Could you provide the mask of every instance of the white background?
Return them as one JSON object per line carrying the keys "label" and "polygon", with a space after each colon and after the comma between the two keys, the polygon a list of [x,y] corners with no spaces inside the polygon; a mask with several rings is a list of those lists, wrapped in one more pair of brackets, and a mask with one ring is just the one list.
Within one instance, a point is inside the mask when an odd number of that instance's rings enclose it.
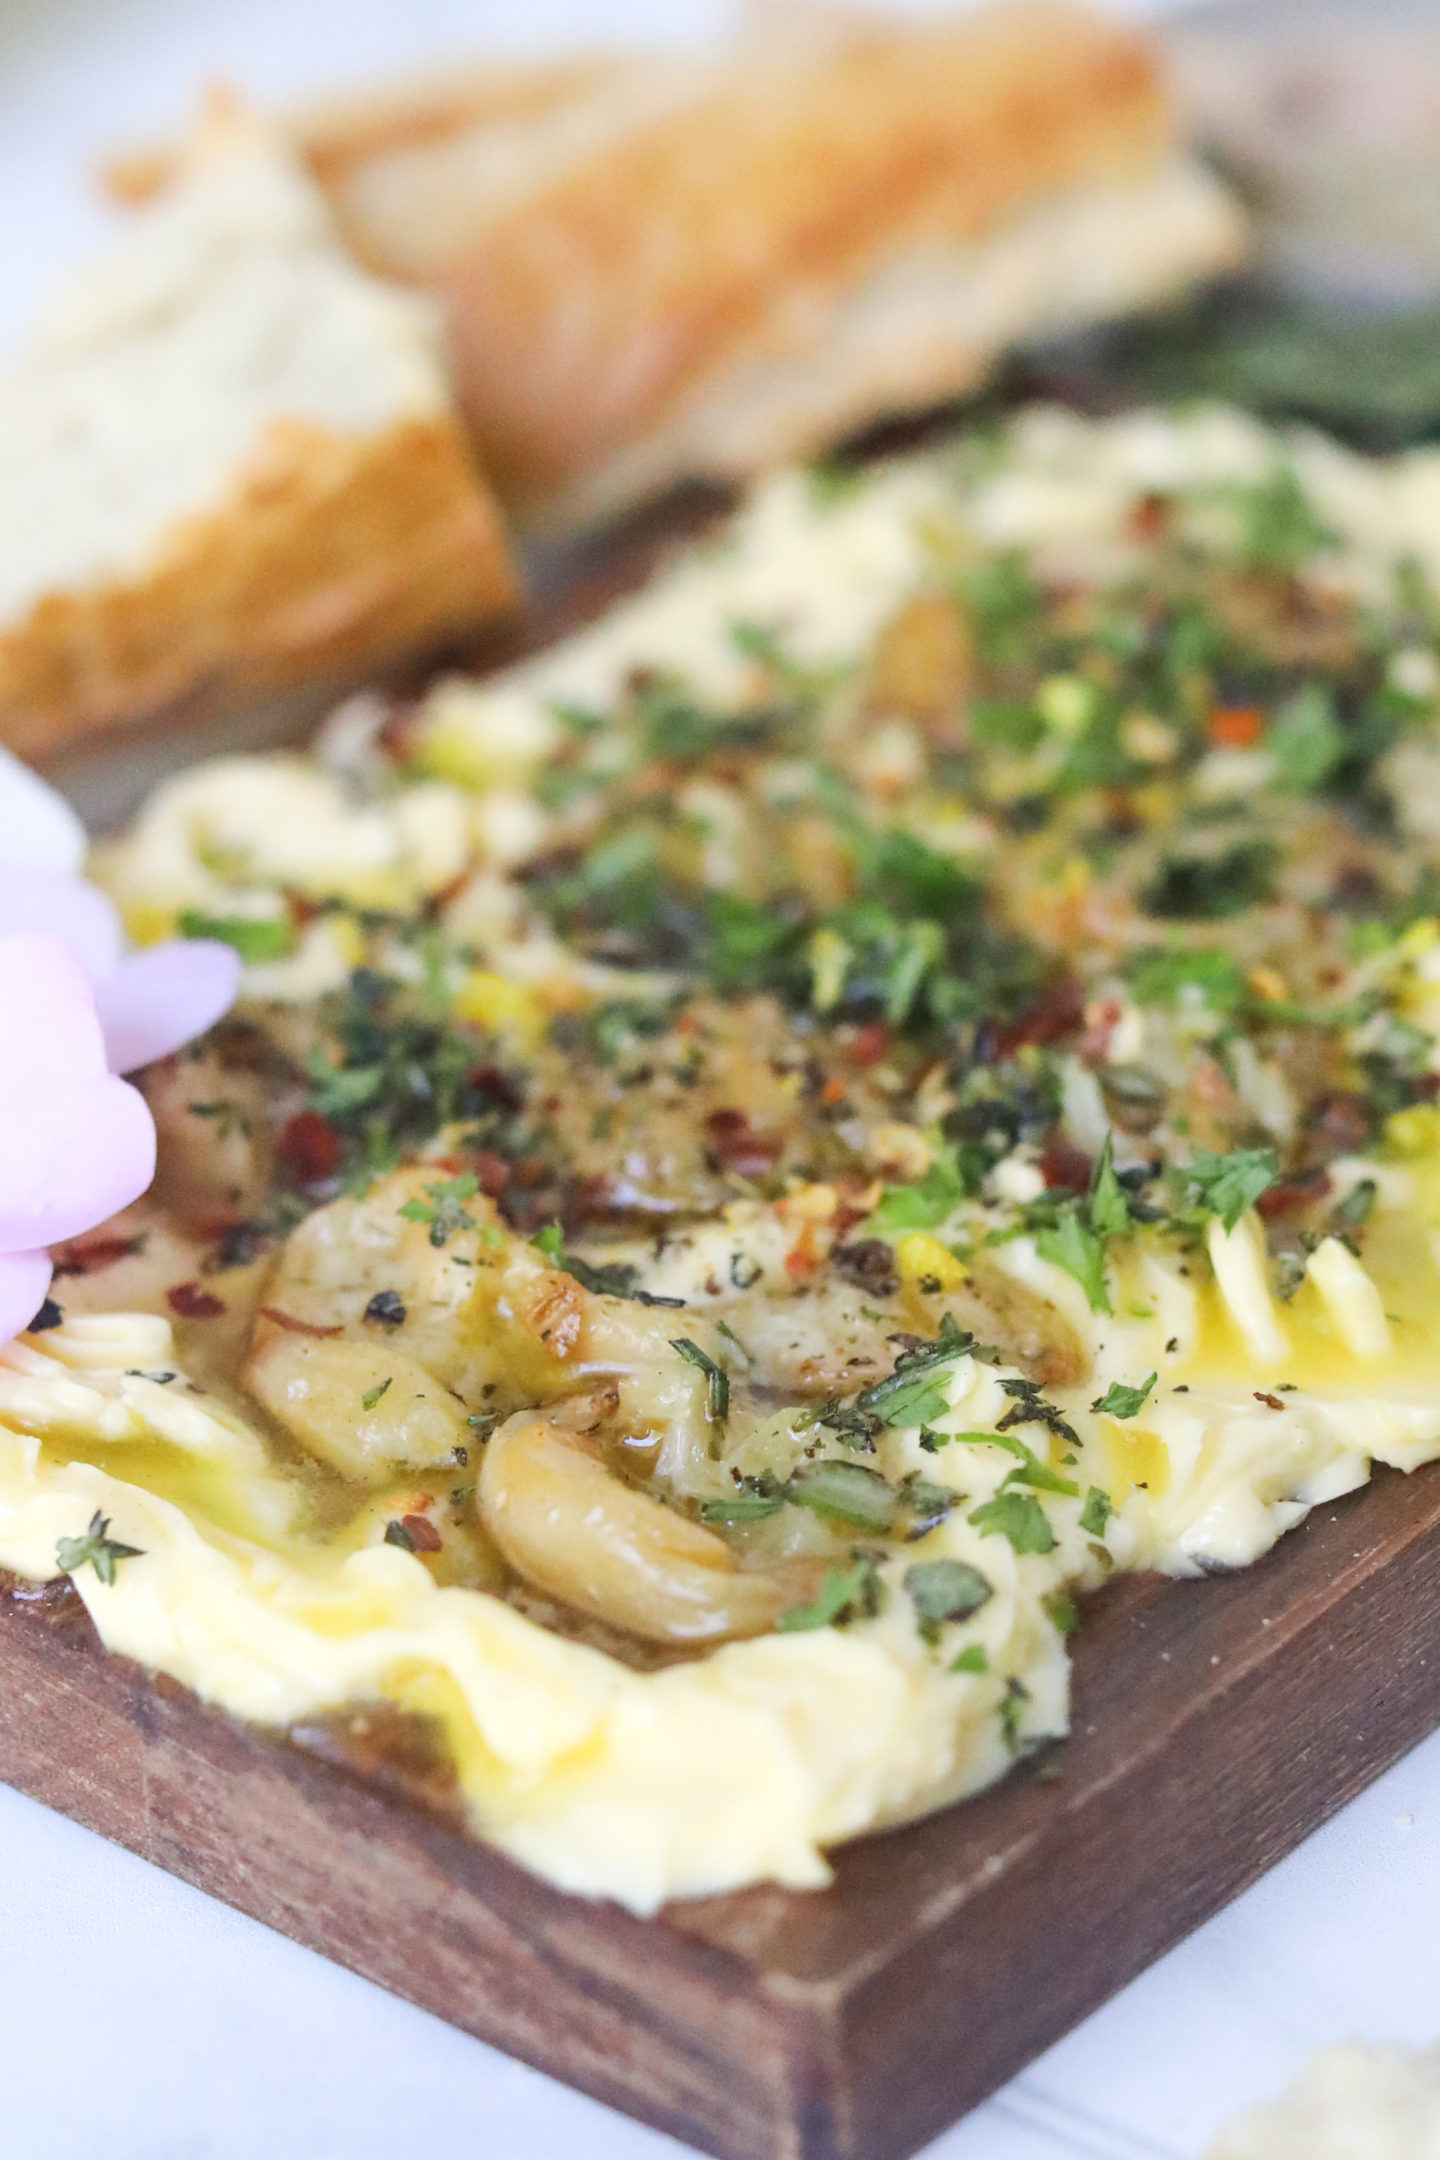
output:
{"label": "white background", "polygon": [[[32,2152],[51,2160],[629,2160],[684,2160],[682,2148],[514,2064],[0,1787],[0,2158]],[[1275,2088],[1311,2047],[1350,2036],[1428,2041],[1440,2032],[1440,1735],[1267,1878],[931,2150],[927,2160],[1193,2160],[1228,2111]],[[186,111],[200,82],[222,75],[263,97],[292,94],[466,49],[556,47],[579,36],[700,35],[727,16],[719,0],[344,0],[0,0],[0,340],[11,333],[55,262],[75,258],[105,227],[87,174],[99,149],[165,131]],[[935,2001],[930,2012],[963,2042],[964,2004]]]}

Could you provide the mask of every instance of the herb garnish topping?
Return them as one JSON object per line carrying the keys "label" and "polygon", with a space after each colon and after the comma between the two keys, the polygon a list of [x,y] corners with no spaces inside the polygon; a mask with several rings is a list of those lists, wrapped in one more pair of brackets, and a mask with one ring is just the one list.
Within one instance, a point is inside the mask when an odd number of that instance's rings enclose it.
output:
{"label": "herb garnish topping", "polygon": [[1034,1495],[1011,1488],[1002,1489],[971,1512],[967,1519],[983,1535],[1003,1535],[1018,1554],[1046,1555],[1055,1548],[1054,1528]]}
{"label": "herb garnish topping", "polygon": [[476,1228],[476,1218],[465,1209],[464,1202],[475,1197],[480,1187],[475,1174],[465,1173],[425,1186],[426,1199],[412,1197],[399,1208],[398,1214],[408,1220],[429,1224],[429,1242],[437,1249],[443,1248],[451,1237],[460,1231]]}
{"label": "herb garnish topping", "polygon": [[1174,1174],[1182,1205],[1203,1215],[1218,1216],[1226,1233],[1232,1232],[1242,1217],[1279,1178],[1281,1168],[1273,1147],[1238,1149],[1224,1154],[1200,1150]]}
{"label": "herb garnish topping", "polygon": [[781,1616],[776,1625],[779,1632],[808,1631],[858,1618],[872,1617],[879,1610],[883,1588],[874,1557],[857,1552],[848,1566],[833,1564],[829,1567],[815,1600],[792,1608]]}
{"label": "herb garnish topping", "polygon": [[98,1510],[93,1515],[86,1531],[80,1536],[59,1538],[56,1549],[57,1565],[62,1573],[73,1576],[88,1563],[104,1585],[114,1585],[118,1563],[129,1558],[143,1556],[143,1550],[109,1537],[110,1519]]}
{"label": "herb garnish topping", "polygon": [[1103,1396],[1091,1403],[1092,1412],[1104,1413],[1121,1420],[1135,1417],[1144,1406],[1157,1382],[1157,1373],[1152,1371],[1140,1386],[1131,1386],[1118,1382],[1111,1382]]}
{"label": "herb garnish topping", "polygon": [[728,1418],[730,1402],[730,1378],[727,1371],[690,1338],[675,1338],[670,1344],[686,1361],[704,1374],[707,1381],[707,1404],[709,1416],[714,1423],[723,1425]]}

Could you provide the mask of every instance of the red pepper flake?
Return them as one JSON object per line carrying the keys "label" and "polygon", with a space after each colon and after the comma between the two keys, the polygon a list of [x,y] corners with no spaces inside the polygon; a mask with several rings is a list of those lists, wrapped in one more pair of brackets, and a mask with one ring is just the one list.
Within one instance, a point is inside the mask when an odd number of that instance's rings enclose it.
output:
{"label": "red pepper flake", "polygon": [[1304,1208],[1328,1197],[1332,1190],[1332,1180],[1324,1167],[1316,1166],[1309,1169],[1298,1171],[1278,1181],[1259,1196],[1255,1204],[1258,1212],[1264,1220],[1271,1220]]}
{"label": "red pepper flake", "polygon": [[1123,1005],[1118,997],[1107,995],[1087,1006],[1084,1016],[1084,1032],[1078,1046],[1080,1057],[1092,1064],[1103,1064],[1108,1057],[1113,1034],[1123,1014]]}
{"label": "red pepper flake", "polygon": [[874,1065],[887,1053],[890,1041],[890,1029],[885,1021],[875,1021],[856,1028],[846,1050],[846,1054],[851,1064],[862,1069]]}
{"label": "red pepper flake", "polygon": [[550,1166],[542,1156],[525,1156],[517,1159],[510,1167],[509,1176],[514,1185],[521,1190],[534,1190],[549,1184],[551,1176]]}
{"label": "red pepper flake", "polygon": [[747,1113],[735,1108],[722,1108],[710,1113],[704,1121],[710,1142],[708,1151],[716,1166],[750,1178],[766,1177],[773,1169],[782,1147],[781,1140],[757,1133],[751,1125]]}
{"label": "red pepper flake", "polygon": [[1166,530],[1170,520],[1171,502],[1166,495],[1150,491],[1138,498],[1131,507],[1128,520],[1131,532],[1137,538],[1144,540],[1157,540]]}
{"label": "red pepper flake", "polygon": [[473,1068],[467,1078],[467,1087],[488,1105],[512,1114],[517,1114],[524,1108],[524,1091],[512,1076],[494,1064],[486,1063]]}
{"label": "red pepper flake", "polygon": [[319,905],[304,895],[287,888],[283,897],[290,923],[296,931],[303,931],[321,912]]}
{"label": "red pepper flake", "polygon": [[1039,1166],[1047,1189],[1081,1193],[1087,1190],[1091,1174],[1090,1157],[1066,1138],[1057,1128],[1052,1130],[1045,1141],[1039,1160]]}
{"label": "red pepper flake", "polygon": [[402,763],[410,756],[419,716],[418,701],[397,699],[393,704],[375,739],[381,754],[393,763]]}
{"label": "red pepper flake", "polygon": [[54,1272],[57,1276],[85,1276],[100,1272],[124,1258],[131,1257],[143,1249],[145,1238],[143,1233],[129,1238],[114,1236],[95,1238],[62,1247],[64,1257],[56,1261]]}
{"label": "red pepper flake", "polygon": [[1220,706],[1212,710],[1206,723],[1206,736],[1212,746],[1223,748],[1251,748],[1259,741],[1263,727],[1263,715],[1258,708],[1246,706]]}
{"label": "red pepper flake", "polygon": [[1031,1005],[1024,1009],[1010,1025],[998,1030],[995,1050],[1000,1058],[1008,1057],[1023,1046],[1052,1044],[1071,1034],[1083,1024],[1085,1017],[1085,1000],[1080,984],[1074,977],[1065,975],[1052,982]]}
{"label": "red pepper flake", "polygon": [[317,1111],[306,1108],[287,1120],[278,1137],[279,1152],[288,1169],[301,1185],[318,1184],[334,1174],[341,1160],[342,1146],[339,1134],[331,1123]]}
{"label": "red pepper flake", "polygon": [[259,1315],[285,1330],[317,1339],[333,1338],[344,1332],[340,1324],[322,1326],[310,1323],[272,1307],[262,1305],[259,1309]]}
{"label": "red pepper flake", "polygon": [[409,1537],[412,1549],[417,1552],[438,1552],[442,1549],[443,1541],[436,1527],[423,1515],[408,1513],[400,1518],[401,1525]]}
{"label": "red pepper flake", "polygon": [[472,1168],[481,1192],[488,1198],[495,1199],[503,1193],[509,1180],[510,1166],[500,1154],[488,1150],[478,1152],[472,1160]]}
{"label": "red pepper flake", "polygon": [[1316,1098],[1309,1107],[1305,1123],[1307,1151],[1326,1158],[1363,1152],[1371,1143],[1375,1129],[1375,1116],[1367,1096],[1353,1089],[1328,1092]]}
{"label": "red pepper flake", "polygon": [[179,1317],[190,1320],[210,1319],[223,1314],[226,1309],[225,1301],[193,1280],[171,1286],[166,1293],[168,1304]]}
{"label": "red pepper flake", "polygon": [[1253,1392],[1255,1399],[1263,1405],[1277,1411],[1281,1411],[1286,1407],[1279,1396],[1273,1393],[1258,1390]]}

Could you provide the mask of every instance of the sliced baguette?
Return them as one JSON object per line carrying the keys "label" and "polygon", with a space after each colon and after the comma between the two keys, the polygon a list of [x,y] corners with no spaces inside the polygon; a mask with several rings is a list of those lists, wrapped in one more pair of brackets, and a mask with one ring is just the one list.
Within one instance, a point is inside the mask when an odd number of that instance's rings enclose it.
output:
{"label": "sliced baguette", "polygon": [[0,739],[30,756],[179,707],[198,715],[258,691],[288,688],[313,675],[342,681],[413,647],[450,640],[515,602],[515,586],[502,525],[452,408],[432,306],[359,270],[336,237],[325,200],[293,155],[238,115],[213,115],[172,188],[55,297],[0,380]]}
{"label": "sliced baguette", "polygon": [[488,471],[522,518],[547,527],[597,520],[687,475],[739,478],[777,459],[807,455],[873,419],[968,391],[1014,343],[1150,303],[1238,260],[1246,244],[1241,216],[1218,183],[1180,154],[1151,46],[1140,33],[1061,0],[1015,0],[971,15],[916,24],[816,11],[711,55],[678,54],[471,73],[397,97],[294,116],[291,136],[328,189],[343,229],[370,265],[436,292],[446,311],[459,391]]}

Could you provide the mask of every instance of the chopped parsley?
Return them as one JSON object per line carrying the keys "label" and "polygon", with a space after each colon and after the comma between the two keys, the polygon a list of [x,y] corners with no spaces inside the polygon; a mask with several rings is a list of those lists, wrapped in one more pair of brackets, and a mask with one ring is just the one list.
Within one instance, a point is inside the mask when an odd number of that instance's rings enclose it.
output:
{"label": "chopped parsley", "polygon": [[1114,1511],[1113,1504],[1103,1489],[1092,1485],[1088,1490],[1080,1518],[1080,1528],[1092,1537],[1103,1538],[1110,1518]]}
{"label": "chopped parsley", "polygon": [[982,1535],[1000,1535],[1006,1538],[1018,1554],[1046,1555],[1053,1550],[1056,1542],[1051,1524],[1039,1502],[1031,1494],[1010,1488],[1001,1490],[970,1513],[967,1519]]}
{"label": "chopped parsley", "polygon": [[861,1463],[831,1458],[822,1458],[803,1464],[793,1474],[785,1487],[786,1498],[819,1514],[879,1534],[887,1534],[895,1524],[901,1499],[895,1488],[880,1473]]}
{"label": "chopped parsley", "polygon": [[966,1186],[952,1148],[939,1148],[921,1179],[904,1185],[887,1185],[868,1223],[875,1232],[931,1229],[946,1220],[965,1196]]}
{"label": "chopped parsley", "polygon": [[1128,1231],[1134,1225],[1129,1199],[1113,1169],[1113,1137],[1107,1133],[1085,1196],[1056,1202],[1050,1195],[1031,1205],[1027,1218],[1036,1225],[1035,1246],[1040,1257],[1063,1269],[1080,1283],[1092,1311],[1109,1312],[1111,1308],[1106,1272],[1107,1240]]}
{"label": "chopped parsley", "polygon": [[1121,1420],[1134,1418],[1144,1406],[1157,1382],[1157,1373],[1152,1371],[1140,1386],[1131,1386],[1118,1382],[1112,1382],[1102,1397],[1096,1399],[1091,1405],[1092,1411],[1107,1414]]}
{"label": "chopped parsley", "polygon": [[425,1186],[426,1199],[416,1197],[404,1202],[397,1212],[405,1219],[429,1225],[429,1242],[437,1249],[443,1248],[452,1236],[463,1230],[476,1228],[476,1218],[467,1211],[464,1202],[475,1197],[479,1189],[475,1174],[465,1173]]}
{"label": "chopped parsley", "polygon": [[938,1623],[963,1619],[976,1613],[993,1596],[993,1586],[981,1572],[967,1563],[950,1557],[911,1565],[904,1575],[904,1587],[917,1613],[923,1621]]}
{"label": "chopped parsley", "polygon": [[219,917],[196,908],[186,908],[180,912],[177,927],[183,938],[214,940],[229,945],[246,964],[258,964],[285,959],[294,949],[294,933],[287,917]]}
{"label": "chopped parsley", "polygon": [[1218,1216],[1226,1232],[1233,1231],[1243,1215],[1279,1180],[1280,1165],[1274,1148],[1239,1149],[1223,1154],[1199,1149],[1175,1176],[1183,1205],[1203,1215]]}
{"label": "chopped parsley", "polygon": [[894,1427],[927,1426],[949,1410],[948,1384],[951,1369],[958,1359],[976,1350],[974,1335],[960,1329],[948,1312],[942,1316],[940,1334],[930,1342],[918,1344],[901,1352],[890,1375],[859,1392],[855,1406],[860,1412],[878,1416],[884,1424]]}
{"label": "chopped parsley", "polygon": [[982,1643],[974,1643],[967,1646],[952,1660],[948,1668],[952,1673],[971,1675],[986,1675],[990,1670],[988,1652]]}
{"label": "chopped parsley", "polygon": [[1280,710],[1267,733],[1264,744],[1274,766],[1275,784],[1287,793],[1302,795],[1314,792],[1330,779],[1345,755],[1346,737],[1336,716],[1333,698],[1326,689],[1313,684],[1305,686]]}
{"label": "chopped parsley", "polygon": [[813,1603],[797,1605],[781,1615],[777,1623],[778,1632],[807,1631],[874,1615],[879,1610],[882,1587],[875,1561],[868,1554],[855,1555],[849,1566],[831,1564]]}

